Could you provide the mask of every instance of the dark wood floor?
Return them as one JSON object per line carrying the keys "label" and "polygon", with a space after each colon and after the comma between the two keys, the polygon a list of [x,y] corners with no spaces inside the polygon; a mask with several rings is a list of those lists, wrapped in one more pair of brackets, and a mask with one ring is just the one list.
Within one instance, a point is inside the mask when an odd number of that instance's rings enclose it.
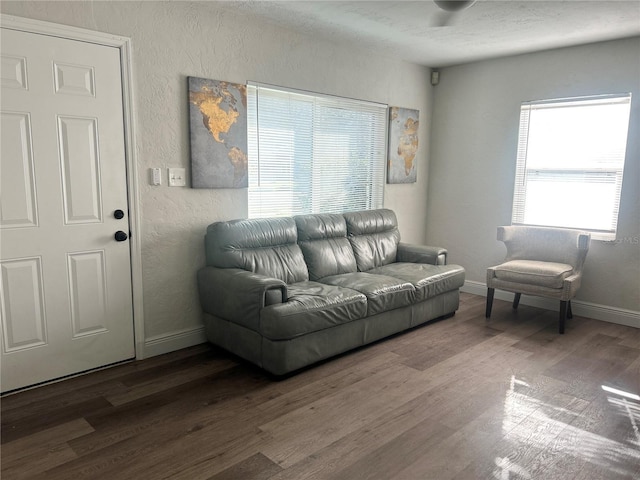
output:
{"label": "dark wood floor", "polygon": [[117,367],[2,398],[2,478],[85,479],[313,479],[589,479],[640,479],[640,330],[578,317],[569,320],[565,336],[557,334],[556,313],[522,305],[515,314],[507,302],[496,301],[490,323],[484,319],[484,298],[463,293],[461,307],[455,317],[377,343],[279,381],[213,347],[204,345]]}

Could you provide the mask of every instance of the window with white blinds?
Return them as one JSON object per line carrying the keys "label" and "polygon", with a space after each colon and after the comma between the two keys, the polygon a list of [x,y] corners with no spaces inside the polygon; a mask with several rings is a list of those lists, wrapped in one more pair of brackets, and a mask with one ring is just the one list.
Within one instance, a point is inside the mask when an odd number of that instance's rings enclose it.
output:
{"label": "window with white blinds", "polygon": [[593,238],[603,240],[615,240],[626,150],[631,94],[623,94],[553,100],[523,103],[521,109],[515,185],[512,216],[512,224],[532,225],[583,229],[591,232]]}
{"label": "window with white blinds", "polygon": [[248,209],[250,218],[296,215],[310,213],[340,213],[346,211],[382,208],[385,167],[387,105],[253,84],[248,84],[248,126],[249,176]]}

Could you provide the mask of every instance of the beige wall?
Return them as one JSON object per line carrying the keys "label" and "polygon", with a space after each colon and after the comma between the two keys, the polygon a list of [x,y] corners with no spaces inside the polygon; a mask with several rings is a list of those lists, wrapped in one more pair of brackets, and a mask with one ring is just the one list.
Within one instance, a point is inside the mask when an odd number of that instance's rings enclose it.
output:
{"label": "beige wall", "polygon": [[496,241],[496,226],[510,224],[520,105],[522,101],[610,93],[633,92],[632,107],[618,228],[618,243],[593,241],[585,265],[584,281],[577,297],[581,302],[640,312],[640,37],[631,39],[601,43],[481,62],[443,69],[440,76],[441,82],[434,90],[434,104],[427,217],[427,239],[429,243],[446,245],[449,249],[451,261],[466,267],[468,280],[485,283],[486,267],[500,262],[504,257],[504,245]]}
{"label": "beige wall", "polygon": [[[387,185],[384,205],[396,211],[404,241],[422,242],[426,234],[425,206],[427,202],[427,145],[431,104],[428,69],[392,59],[379,57],[375,52],[320,41],[244,16],[220,9],[216,2],[57,2],[16,2],[2,1],[1,13],[70,25],[132,38],[138,163],[141,200],[145,337],[157,340],[174,332],[198,330],[201,315],[195,284],[196,271],[204,264],[203,237],[206,226],[213,221],[244,217],[247,213],[247,190],[204,190],[166,186],[166,167],[189,167],[187,75],[244,83],[249,80],[384,103],[420,110],[421,118],[417,183],[410,185]],[[165,186],[153,187],[147,182],[150,167],[162,167]]]}

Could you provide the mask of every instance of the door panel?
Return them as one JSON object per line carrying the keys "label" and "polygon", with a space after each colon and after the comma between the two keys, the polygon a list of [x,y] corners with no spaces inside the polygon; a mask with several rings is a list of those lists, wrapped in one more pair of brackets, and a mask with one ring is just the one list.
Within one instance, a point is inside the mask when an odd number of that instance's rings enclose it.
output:
{"label": "door panel", "polygon": [[[0,158],[1,196],[0,236],[2,368],[1,391],[7,391],[121,361],[134,357],[132,292],[129,241],[115,241],[114,234],[118,229],[129,233],[120,64],[120,52],[116,48],[2,28],[2,154]],[[112,213],[117,209],[125,211],[124,219],[116,219]]]}
{"label": "door panel", "polygon": [[67,65],[54,62],[55,82],[56,93],[79,95],[95,96],[94,68],[89,66]]}
{"label": "door panel", "polygon": [[42,283],[42,272],[41,261],[38,257],[6,261],[2,261],[1,267],[2,275],[2,314],[4,337],[4,348],[6,352],[13,352],[36,346],[44,345],[46,341],[45,337],[46,327],[44,315],[44,299]]}
{"label": "door panel", "polygon": [[65,224],[98,223],[102,221],[101,195],[99,155],[97,141],[97,126],[96,119],[58,117],[58,129],[62,175],[62,182],[65,220]]}
{"label": "door panel", "polygon": [[31,144],[30,116],[25,113],[2,112],[0,123],[0,128],[3,133],[1,150],[2,166],[0,185],[2,196],[11,199],[11,201],[2,201],[0,209],[0,228],[11,227],[28,227],[37,225],[36,205],[33,160]]}
{"label": "door panel", "polygon": [[68,267],[69,289],[71,297],[71,316],[73,327],[73,336],[78,337],[107,331],[107,320],[106,316],[107,310],[106,302],[107,294],[107,287],[105,275],[105,260],[104,251],[74,253],[68,255]]}
{"label": "door panel", "polygon": [[2,83],[1,84],[3,88],[10,88],[27,89],[26,64],[26,58],[7,55],[2,55],[1,70],[0,69]]}

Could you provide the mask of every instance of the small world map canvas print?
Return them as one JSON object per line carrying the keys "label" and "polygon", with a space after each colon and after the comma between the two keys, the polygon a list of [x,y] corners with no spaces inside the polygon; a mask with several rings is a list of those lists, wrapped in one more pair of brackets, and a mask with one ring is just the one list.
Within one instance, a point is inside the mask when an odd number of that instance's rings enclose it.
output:
{"label": "small world map canvas print", "polygon": [[188,77],[190,129],[192,188],[246,188],[248,184],[247,129],[247,97],[245,85],[193,77]]}
{"label": "small world map canvas print", "polygon": [[416,182],[417,175],[416,168],[417,168],[415,159],[418,148],[418,139],[419,111],[415,110],[397,107],[390,107],[389,112],[389,141],[387,183],[393,184],[398,183],[412,183]]}

